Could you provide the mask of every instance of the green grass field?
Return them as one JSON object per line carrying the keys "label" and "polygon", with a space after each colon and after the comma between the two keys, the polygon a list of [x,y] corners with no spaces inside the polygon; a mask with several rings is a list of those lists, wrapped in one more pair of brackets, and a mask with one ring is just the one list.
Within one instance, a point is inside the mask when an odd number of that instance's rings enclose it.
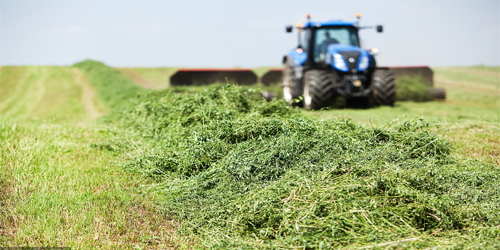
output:
{"label": "green grass field", "polygon": [[[205,247],[298,248],[306,245],[313,248],[329,247],[363,248],[496,248],[500,231],[497,175],[500,169],[500,67],[479,67],[435,68],[435,86],[447,89],[447,100],[420,103],[397,102],[395,107],[380,107],[369,109],[336,109],[295,113],[286,109],[278,101],[268,104],[246,99],[231,92],[219,94],[189,88],[193,94],[184,95],[156,89],[168,88],[168,78],[175,70],[168,68],[149,69],[133,68],[114,70],[99,64],[84,62],[71,67],[0,67],[0,200],[0,246],[69,246],[75,249],[148,249]],[[413,156],[412,148],[403,142],[405,137],[424,140],[434,147],[449,147],[450,156]],[[417,117],[426,119],[430,126],[400,132],[398,126]],[[372,142],[374,128],[398,139],[376,148]],[[331,159],[329,148],[345,145],[353,154],[340,154]],[[319,139],[322,134],[351,143],[339,145]],[[365,154],[387,154],[376,162],[363,158]],[[312,163],[326,168],[312,171],[302,168]],[[393,160],[391,154],[397,147],[402,153],[398,161]],[[419,189],[418,179],[435,188]],[[194,138],[215,138],[208,145]],[[337,126],[337,130],[319,129],[313,126]],[[228,144],[221,134],[238,138]],[[204,210],[191,210],[198,203],[207,205]],[[291,164],[284,170],[270,167],[279,164]],[[259,166],[269,166],[268,172],[259,172]],[[251,175],[242,165],[255,167]],[[323,177],[328,175],[339,182],[331,182]],[[233,209],[229,216],[220,210]],[[240,201],[228,200],[224,193]],[[339,203],[333,210],[331,200]],[[254,130],[252,126],[271,129]],[[402,165],[419,167],[405,169]],[[386,204],[378,208],[372,204]],[[436,171],[441,175],[426,174]],[[211,176],[219,178],[215,183]]]}

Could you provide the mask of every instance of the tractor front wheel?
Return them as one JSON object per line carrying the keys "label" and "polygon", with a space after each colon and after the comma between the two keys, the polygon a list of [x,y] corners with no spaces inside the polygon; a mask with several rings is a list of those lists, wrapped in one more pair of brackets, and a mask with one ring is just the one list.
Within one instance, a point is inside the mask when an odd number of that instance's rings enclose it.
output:
{"label": "tractor front wheel", "polygon": [[335,95],[332,75],[330,71],[326,70],[310,70],[305,73],[304,78],[304,91],[303,89],[304,97],[304,107],[307,109],[318,109],[329,106],[333,103]]}

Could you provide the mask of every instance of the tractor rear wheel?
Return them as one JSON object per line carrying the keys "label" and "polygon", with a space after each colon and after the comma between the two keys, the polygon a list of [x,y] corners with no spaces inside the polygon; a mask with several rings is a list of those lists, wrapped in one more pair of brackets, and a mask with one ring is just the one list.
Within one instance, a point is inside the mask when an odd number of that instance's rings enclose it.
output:
{"label": "tractor rear wheel", "polygon": [[378,105],[386,105],[393,106],[396,98],[395,94],[395,84],[393,75],[391,71],[387,69],[379,69],[374,72],[372,79],[372,88],[373,90],[372,95],[374,103]]}
{"label": "tractor rear wheel", "polygon": [[293,102],[292,100],[296,99],[302,95],[302,91],[301,87],[300,78],[296,78],[295,71],[296,66],[291,62],[291,59],[287,59],[284,64],[283,75],[283,94],[286,101],[289,105],[298,106],[302,106],[302,102]]}
{"label": "tractor rear wheel", "polygon": [[327,70],[310,70],[305,73],[304,80],[304,107],[307,109],[318,109],[329,106],[333,103],[335,95],[334,89],[333,78],[331,72]]}

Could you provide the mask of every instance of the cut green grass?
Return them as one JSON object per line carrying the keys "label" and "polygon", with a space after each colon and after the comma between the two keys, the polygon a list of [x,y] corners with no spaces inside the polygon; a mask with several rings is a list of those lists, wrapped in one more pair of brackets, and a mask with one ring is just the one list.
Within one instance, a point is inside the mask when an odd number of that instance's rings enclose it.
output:
{"label": "cut green grass", "polygon": [[[398,102],[395,108],[385,107],[370,109],[342,109],[296,114],[288,112],[272,118],[262,116],[258,104],[233,97],[230,90],[210,90],[181,98],[165,93],[143,99],[142,104],[120,115],[140,118],[138,123],[122,125],[134,131],[140,139],[139,150],[127,167],[164,181],[156,188],[162,193],[166,210],[183,219],[182,232],[196,236],[202,247],[249,248],[397,247],[412,248],[442,247],[463,248],[471,247],[492,248],[498,247],[500,223],[497,179],[500,173],[498,158],[499,125],[497,93],[473,87],[490,84],[480,82],[485,79],[469,77],[480,83],[466,81],[448,88],[448,99],[443,102],[414,103],[410,102]],[[250,107],[240,114],[235,113],[241,101]],[[414,115],[427,118],[432,125],[415,121]],[[353,119],[363,126],[343,121],[342,117]],[[455,147],[447,146],[445,136],[451,139]],[[212,118],[210,114],[229,114]],[[415,150],[424,154],[411,156]],[[233,100],[223,105],[220,100]],[[342,120],[329,120],[337,116]],[[434,148],[431,154],[426,147]]]}
{"label": "cut green grass", "polygon": [[[388,244],[400,247],[420,248],[440,246],[461,247],[479,244],[489,247],[498,246],[500,218],[500,190],[496,184],[500,175],[500,169],[491,164],[453,157],[449,141],[431,131],[437,130],[423,120],[397,121],[381,126],[361,126],[345,120],[315,118],[313,113],[301,114],[278,99],[270,103],[254,100],[241,88],[229,86],[222,88],[209,89],[190,95],[176,94],[172,91],[151,94],[138,99],[135,107],[115,114],[109,118],[111,123],[128,130],[128,135],[135,139],[134,145],[120,145],[134,157],[125,166],[161,181],[156,187],[165,210],[182,220],[181,233],[190,235],[205,248],[300,248],[365,247]],[[449,242],[448,239],[462,236],[469,238]],[[123,141],[119,135],[109,142]]]}

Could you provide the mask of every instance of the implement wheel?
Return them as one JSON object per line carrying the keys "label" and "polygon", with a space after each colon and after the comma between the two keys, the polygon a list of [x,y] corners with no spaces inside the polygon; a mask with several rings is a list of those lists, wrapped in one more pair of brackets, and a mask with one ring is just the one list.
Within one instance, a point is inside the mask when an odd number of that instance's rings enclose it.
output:
{"label": "implement wheel", "polygon": [[373,90],[372,94],[373,100],[377,105],[386,105],[393,106],[396,98],[395,93],[395,86],[394,79],[393,75],[390,70],[384,69],[379,69],[374,72],[372,80],[372,86]]}
{"label": "implement wheel", "polygon": [[304,107],[307,109],[318,109],[329,106],[333,103],[335,95],[332,75],[330,71],[326,70],[310,70],[305,73],[304,80]]}

